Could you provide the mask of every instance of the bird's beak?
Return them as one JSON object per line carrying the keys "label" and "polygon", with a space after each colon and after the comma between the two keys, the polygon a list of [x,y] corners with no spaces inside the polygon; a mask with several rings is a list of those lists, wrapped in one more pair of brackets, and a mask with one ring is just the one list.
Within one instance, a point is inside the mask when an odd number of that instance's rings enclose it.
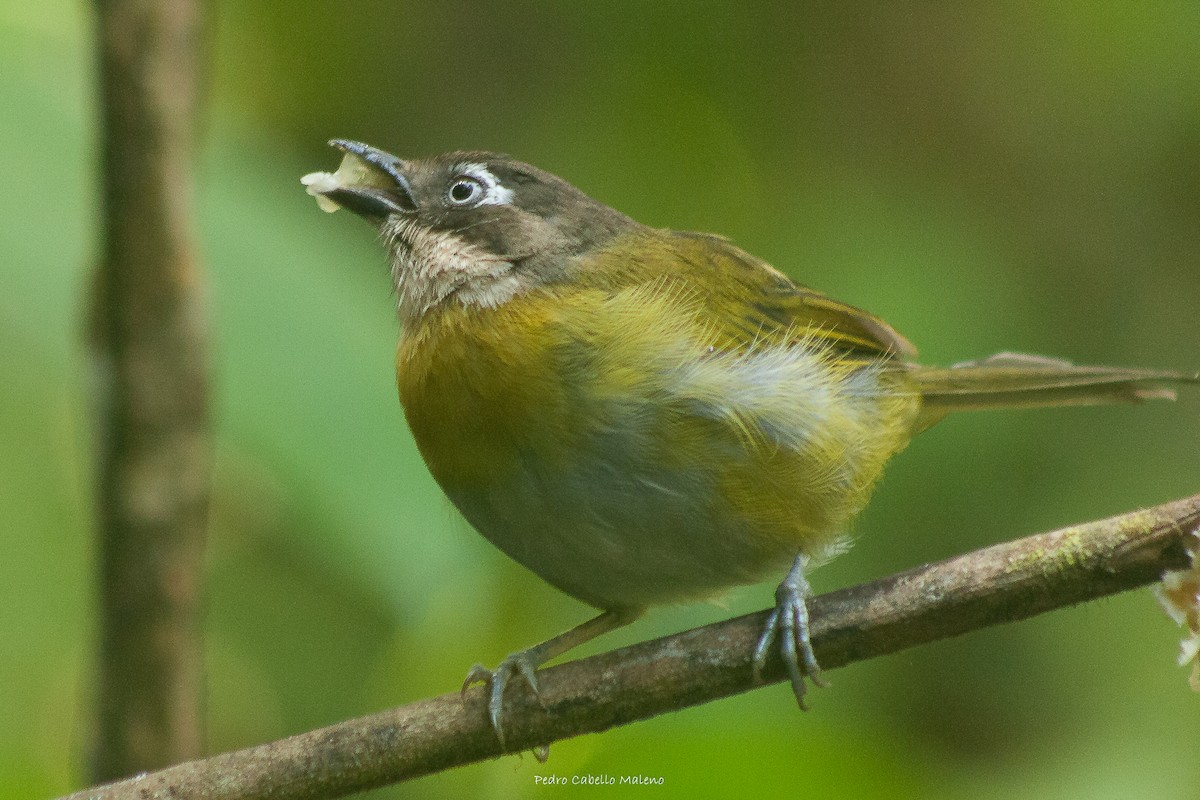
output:
{"label": "bird's beak", "polygon": [[332,140],[330,144],[345,154],[336,173],[318,172],[305,175],[301,180],[309,194],[315,196],[322,210],[333,211],[343,207],[377,224],[391,214],[415,212],[417,207],[408,178],[405,174],[405,162],[395,156],[360,142],[345,140]]}

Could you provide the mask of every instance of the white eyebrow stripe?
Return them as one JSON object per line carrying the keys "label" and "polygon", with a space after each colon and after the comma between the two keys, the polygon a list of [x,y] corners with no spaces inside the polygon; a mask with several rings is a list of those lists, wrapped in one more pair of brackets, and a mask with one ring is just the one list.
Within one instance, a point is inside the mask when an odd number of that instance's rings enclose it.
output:
{"label": "white eyebrow stripe", "polygon": [[484,198],[476,205],[505,205],[510,204],[513,198],[513,191],[503,186],[497,178],[482,164],[473,163],[461,165],[458,171],[462,174],[478,180],[485,188]]}

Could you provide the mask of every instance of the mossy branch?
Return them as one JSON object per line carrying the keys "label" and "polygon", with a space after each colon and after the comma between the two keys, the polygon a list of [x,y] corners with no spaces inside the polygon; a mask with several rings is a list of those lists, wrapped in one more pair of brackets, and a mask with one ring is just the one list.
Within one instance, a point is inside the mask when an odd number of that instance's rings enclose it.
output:
{"label": "mossy branch", "polygon": [[[1200,495],[1156,507],[1005,543],[814,598],[811,602],[814,650],[826,670],[996,624],[1024,619],[1047,611],[1154,583],[1167,571],[1190,567],[1188,540],[1200,527]],[[68,800],[110,800],[172,798],[311,800],[337,797],[500,755],[499,745],[486,717],[484,690],[476,686],[462,695],[453,693],[258,746],[186,763],[72,795]],[[753,689],[750,656],[767,612],[760,612],[543,670],[540,703],[517,681],[507,695],[507,737],[511,748],[521,750],[647,718]],[[782,666],[776,659],[764,676],[769,683],[782,679]]]}

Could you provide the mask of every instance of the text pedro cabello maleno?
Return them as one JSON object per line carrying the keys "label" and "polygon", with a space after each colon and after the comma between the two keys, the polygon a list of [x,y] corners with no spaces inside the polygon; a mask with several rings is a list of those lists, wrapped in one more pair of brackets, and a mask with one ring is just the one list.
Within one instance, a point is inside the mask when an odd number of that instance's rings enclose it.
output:
{"label": "text pedro cabello maleno", "polygon": [[534,775],[534,785],[664,785],[664,778],[660,776],[633,775],[589,774],[580,774],[568,776],[553,774],[549,775]]}

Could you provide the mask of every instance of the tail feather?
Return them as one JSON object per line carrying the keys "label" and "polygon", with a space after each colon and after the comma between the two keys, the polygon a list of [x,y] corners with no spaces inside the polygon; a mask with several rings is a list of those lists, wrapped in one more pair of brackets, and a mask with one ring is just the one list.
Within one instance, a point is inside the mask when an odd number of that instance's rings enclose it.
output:
{"label": "tail feather", "polygon": [[1136,403],[1154,399],[1175,399],[1175,392],[1169,384],[1200,383],[1200,374],[1158,370],[1079,366],[1061,360],[1015,353],[1001,353],[982,360],[956,364],[948,368],[915,368],[911,374],[923,398],[923,411],[919,429],[927,427],[953,411],[995,408],[1027,408],[1074,405],[1079,406],[1118,403]]}

